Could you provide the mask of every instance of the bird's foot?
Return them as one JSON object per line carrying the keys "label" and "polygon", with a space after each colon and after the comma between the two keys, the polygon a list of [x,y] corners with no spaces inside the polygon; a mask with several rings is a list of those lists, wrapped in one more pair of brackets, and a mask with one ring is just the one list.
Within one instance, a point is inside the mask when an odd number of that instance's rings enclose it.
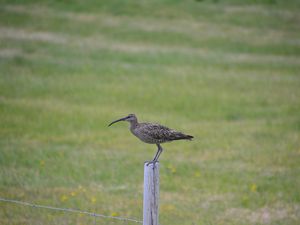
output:
{"label": "bird's foot", "polygon": [[156,162],[158,162],[158,160],[153,160],[152,161],[148,161],[144,162],[148,164],[145,165],[149,166],[151,164],[155,165]]}

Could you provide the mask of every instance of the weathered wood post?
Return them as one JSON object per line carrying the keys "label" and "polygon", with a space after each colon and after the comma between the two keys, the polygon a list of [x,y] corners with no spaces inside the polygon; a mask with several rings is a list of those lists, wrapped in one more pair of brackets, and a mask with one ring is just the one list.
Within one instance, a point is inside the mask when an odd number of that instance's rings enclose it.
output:
{"label": "weathered wood post", "polygon": [[147,166],[147,162],[144,163],[144,186],[143,207],[143,225],[158,225],[159,205],[159,162],[153,163],[152,163],[148,165]]}

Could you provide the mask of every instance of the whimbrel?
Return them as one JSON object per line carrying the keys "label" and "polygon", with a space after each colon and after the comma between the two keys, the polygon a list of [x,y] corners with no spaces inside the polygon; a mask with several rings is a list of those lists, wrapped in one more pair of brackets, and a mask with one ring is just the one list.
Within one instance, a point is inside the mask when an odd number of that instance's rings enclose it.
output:
{"label": "whimbrel", "polygon": [[128,121],[130,124],[130,131],[143,142],[151,144],[156,144],[158,148],[158,149],[153,160],[148,163],[153,163],[157,162],[159,157],[163,150],[163,149],[160,144],[163,143],[183,139],[192,140],[193,136],[184,134],[159,124],[149,123],[139,123],[136,116],[133,114],[129,114],[129,115],[123,118],[114,121],[109,124],[108,126],[110,126],[115,123],[121,121]]}

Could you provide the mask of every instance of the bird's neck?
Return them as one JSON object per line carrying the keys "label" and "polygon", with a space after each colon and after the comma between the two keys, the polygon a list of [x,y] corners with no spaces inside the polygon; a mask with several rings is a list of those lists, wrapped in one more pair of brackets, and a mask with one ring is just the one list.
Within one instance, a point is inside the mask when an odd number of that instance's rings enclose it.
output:
{"label": "bird's neck", "polygon": [[138,123],[138,121],[137,120],[134,120],[130,121],[130,129],[133,129],[137,127]]}

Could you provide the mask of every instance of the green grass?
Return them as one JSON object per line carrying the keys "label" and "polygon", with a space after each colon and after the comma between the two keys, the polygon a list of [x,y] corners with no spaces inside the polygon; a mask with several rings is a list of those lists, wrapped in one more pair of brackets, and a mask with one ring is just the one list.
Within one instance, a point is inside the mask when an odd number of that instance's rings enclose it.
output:
{"label": "green grass", "polygon": [[[160,224],[196,225],[223,224],[229,225],[268,224],[297,225],[300,221],[300,54],[300,31],[299,1],[268,0],[226,1],[211,0],[195,1],[116,1],[8,1],[0,0],[0,197],[15,199],[53,206],[76,208],[106,214],[142,219],[143,162],[152,158],[156,151],[155,146],[144,144],[131,135],[126,124],[120,124],[107,128],[108,123],[129,113],[136,113],[140,121],[154,121],[195,136],[195,140],[191,142],[176,142],[163,145],[165,150],[161,157]],[[93,219],[88,217],[25,207],[0,202],[0,224],[94,224]],[[117,221],[97,219],[97,224],[125,224]]]}

